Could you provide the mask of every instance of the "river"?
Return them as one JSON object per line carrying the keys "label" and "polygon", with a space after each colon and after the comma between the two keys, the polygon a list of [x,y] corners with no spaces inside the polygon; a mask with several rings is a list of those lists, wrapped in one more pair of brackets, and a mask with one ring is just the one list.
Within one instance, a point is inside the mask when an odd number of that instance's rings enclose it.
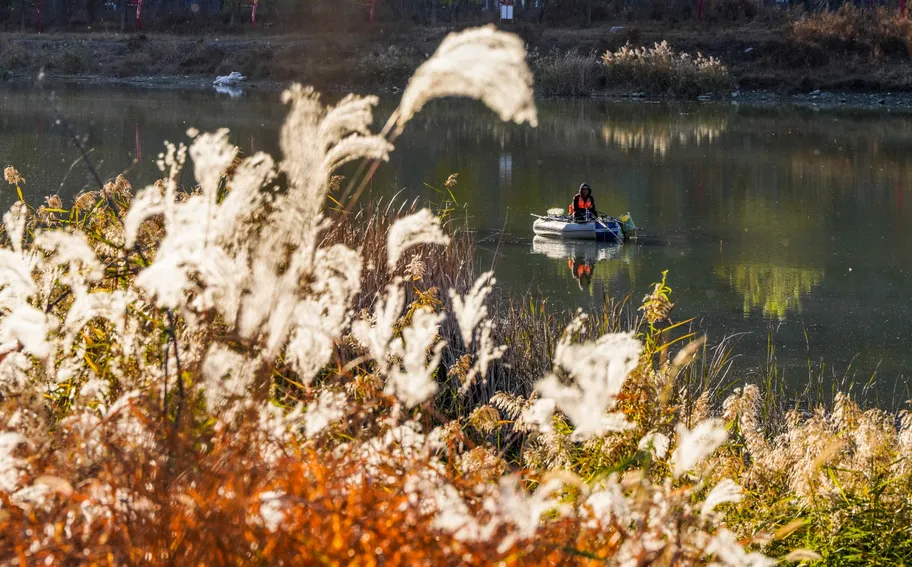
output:
{"label": "river", "polygon": [[[908,300],[912,270],[912,157],[912,114],[883,110],[764,107],[723,103],[664,103],[581,100],[540,101],[538,128],[499,123],[481,104],[459,101],[433,103],[408,125],[389,164],[382,166],[364,199],[443,199],[436,190],[452,172],[460,175],[454,192],[470,227],[478,231],[482,267],[493,265],[501,288],[508,294],[544,297],[557,309],[595,306],[607,295],[639,300],[667,269],[677,320],[696,317],[695,325],[712,343],[736,334],[738,357],[729,378],[743,382],[763,374],[771,337],[778,362],[790,384],[798,386],[821,374],[831,383],[848,380],[864,383],[876,373],[877,396],[895,403],[909,397],[904,378],[912,368],[912,321]],[[24,86],[6,86],[0,93],[0,157],[28,178],[24,188],[31,201],[56,192],[66,200],[93,183],[59,121],[61,116],[82,136],[101,175],[106,179],[124,171],[136,187],[155,180],[154,160],[164,140],[182,141],[189,126],[205,130],[230,127],[232,140],[246,153],[263,150],[276,153],[277,133],[286,112],[276,93],[256,93],[234,98],[214,93],[118,88],[68,88],[57,92],[59,116],[45,94]],[[599,209],[614,214],[630,212],[645,235],[639,243],[620,247],[568,246],[533,239],[530,214],[566,206],[581,181],[591,184]],[[591,278],[577,279],[568,261],[591,267]],[[5,209],[16,197],[10,188],[0,198]],[[385,120],[393,105],[382,104],[377,116]]]}

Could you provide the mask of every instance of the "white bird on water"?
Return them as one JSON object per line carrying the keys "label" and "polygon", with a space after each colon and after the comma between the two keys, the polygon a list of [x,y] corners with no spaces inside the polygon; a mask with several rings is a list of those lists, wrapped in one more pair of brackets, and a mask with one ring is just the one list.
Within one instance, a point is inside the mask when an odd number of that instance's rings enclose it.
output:
{"label": "white bird on water", "polygon": [[233,71],[228,75],[223,76],[219,76],[214,80],[213,84],[219,86],[225,86],[236,85],[246,80],[246,77],[242,75],[237,71]]}

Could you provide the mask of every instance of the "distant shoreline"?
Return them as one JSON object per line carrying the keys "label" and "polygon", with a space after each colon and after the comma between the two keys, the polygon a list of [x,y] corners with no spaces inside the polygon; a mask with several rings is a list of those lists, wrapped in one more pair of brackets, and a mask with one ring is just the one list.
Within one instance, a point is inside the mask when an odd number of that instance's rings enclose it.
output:
{"label": "distant shoreline", "polygon": [[[666,96],[641,96],[637,93],[608,92],[582,97],[573,97],[554,95],[537,95],[536,100],[599,100],[613,102],[640,102],[644,104],[666,103],[727,104],[757,107],[770,106],[787,106],[821,110],[831,110],[835,109],[881,111],[896,113],[912,113],[912,92],[821,92],[817,94],[779,94],[774,92],[757,90],[715,95],[703,100]],[[65,75],[50,75],[45,77],[46,85],[71,87],[81,85],[95,87],[111,86],[144,90],[166,90],[194,92],[214,91],[211,78],[199,76],[120,77]],[[373,90],[369,87],[358,88],[339,86],[326,86],[319,89],[326,94],[345,93],[355,91],[365,94],[394,97],[401,93],[400,88],[381,87]],[[280,92],[292,82],[255,80],[243,83],[240,87],[243,92]],[[15,74],[7,77],[1,84],[26,85],[35,84],[35,77],[25,74]]]}
{"label": "distant shoreline", "polygon": [[[368,33],[318,33],[287,35],[251,34],[196,37],[164,34],[61,33],[41,34],[0,33],[0,79],[20,84],[34,80],[42,70],[49,82],[64,84],[105,84],[186,90],[208,89],[215,76],[237,71],[248,77],[245,88],[260,90],[280,90],[292,82],[301,82],[326,92],[395,93],[405,87],[411,74],[435,49],[444,36],[455,28],[415,26],[408,28],[380,27]],[[819,44],[804,44],[787,33],[788,23],[757,23],[718,25],[629,23],[619,33],[610,26],[587,28],[558,28],[521,25],[505,27],[520,34],[531,53],[577,52],[592,61],[601,53],[626,44],[647,45],[665,40],[679,53],[700,53],[718,58],[729,68],[735,87],[727,92],[708,93],[700,99],[756,104],[795,104],[816,107],[859,107],[901,109],[912,107],[912,60],[907,53],[880,54],[873,59],[857,49],[823,49]],[[591,80],[573,93],[582,98],[642,98],[646,100],[670,100],[662,96],[631,97],[630,89],[612,89]],[[549,76],[536,77],[536,95],[545,98],[563,98],[561,86],[555,84],[554,69]],[[557,69],[557,76],[573,81],[574,68]]]}

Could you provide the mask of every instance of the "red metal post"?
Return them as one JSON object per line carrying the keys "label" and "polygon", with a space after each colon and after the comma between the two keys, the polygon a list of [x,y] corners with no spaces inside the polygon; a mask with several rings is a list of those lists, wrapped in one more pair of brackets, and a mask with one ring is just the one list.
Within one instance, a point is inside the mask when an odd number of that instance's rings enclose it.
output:
{"label": "red metal post", "polygon": [[44,30],[41,17],[41,8],[42,0],[34,0],[35,7],[36,11],[36,30],[38,34],[43,33]]}
{"label": "red metal post", "polygon": [[698,20],[702,20],[703,2],[703,0],[698,0]]}
{"label": "red metal post", "polygon": [[258,5],[258,0],[254,0],[253,3],[251,17],[252,25],[255,26],[256,22],[256,13]]}
{"label": "red metal post", "polygon": [[142,30],[141,18],[141,14],[142,0],[137,0],[136,9],[135,19],[136,25],[137,30]]}

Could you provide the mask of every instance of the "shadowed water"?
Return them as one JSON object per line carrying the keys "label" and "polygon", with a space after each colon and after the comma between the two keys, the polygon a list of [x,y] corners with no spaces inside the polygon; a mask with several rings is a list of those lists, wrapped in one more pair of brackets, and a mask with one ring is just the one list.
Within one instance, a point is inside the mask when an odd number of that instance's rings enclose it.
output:
{"label": "shadowed water", "polygon": [[[381,168],[364,199],[421,197],[441,202],[445,195],[437,191],[450,173],[460,173],[455,193],[470,226],[478,230],[483,268],[494,264],[500,285],[509,293],[543,296],[560,309],[594,305],[605,295],[640,299],[667,268],[678,320],[696,316],[712,342],[734,333],[749,333],[739,338],[738,377],[761,370],[767,355],[767,338],[772,332],[779,360],[792,384],[801,385],[810,373],[841,377],[847,373],[862,383],[877,369],[879,395],[894,400],[908,397],[898,385],[912,367],[912,319],[907,299],[912,265],[912,193],[904,185],[912,168],[912,115],[866,110],[818,111],[811,109],[742,107],[725,104],[660,103],[585,101],[541,101],[539,129],[503,124],[477,103],[453,102],[433,104],[409,124],[390,163]],[[156,179],[154,162],[164,140],[181,141],[191,125],[205,131],[227,126],[243,152],[277,151],[277,133],[286,111],[274,93],[234,98],[213,93],[107,89],[59,91],[60,109],[91,148],[92,158],[104,179],[125,171],[136,187]],[[0,91],[0,154],[4,165],[15,165],[27,179],[24,189],[32,203],[53,192],[67,199],[93,183],[45,96],[21,86]],[[618,248],[533,240],[530,214],[566,206],[580,181],[590,183],[599,209],[616,215],[629,211],[645,235],[638,244]],[[0,201],[5,208],[16,198],[11,187]],[[377,114],[384,120],[392,105],[384,105]]]}

